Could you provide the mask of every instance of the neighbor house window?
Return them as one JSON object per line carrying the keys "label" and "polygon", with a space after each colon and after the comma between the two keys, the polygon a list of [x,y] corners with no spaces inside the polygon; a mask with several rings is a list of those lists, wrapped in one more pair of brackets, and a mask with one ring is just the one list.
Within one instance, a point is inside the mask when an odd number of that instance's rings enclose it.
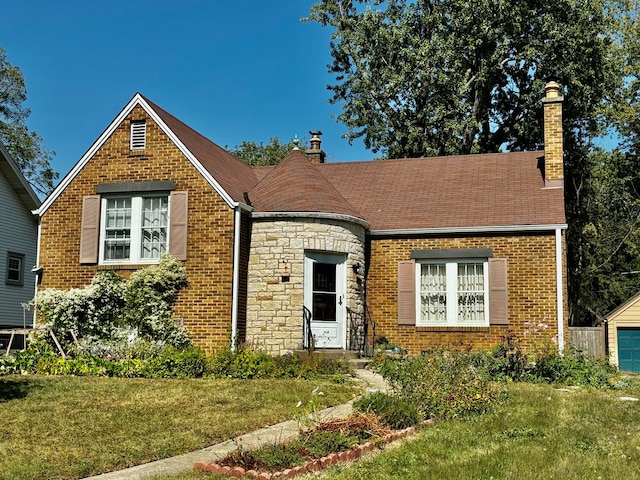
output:
{"label": "neighbor house window", "polygon": [[146,120],[135,120],[131,122],[130,139],[130,150],[138,150],[145,149],[146,145]]}
{"label": "neighbor house window", "polygon": [[417,325],[432,326],[488,326],[488,268],[486,260],[470,260],[427,261],[418,262],[416,270],[417,294]]}
{"label": "neighbor house window", "polygon": [[6,283],[12,285],[23,285],[24,281],[24,255],[16,253],[9,252],[7,255],[6,278]]}
{"label": "neighbor house window", "polygon": [[147,263],[157,260],[161,254],[168,250],[169,210],[169,196],[165,195],[141,196],[103,198],[103,214],[100,246],[101,248],[100,257],[104,263]]}

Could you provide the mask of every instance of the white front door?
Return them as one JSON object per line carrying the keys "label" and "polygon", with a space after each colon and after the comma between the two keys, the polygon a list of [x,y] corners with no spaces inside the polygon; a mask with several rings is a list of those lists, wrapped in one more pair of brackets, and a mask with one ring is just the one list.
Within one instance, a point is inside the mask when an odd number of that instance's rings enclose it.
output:
{"label": "white front door", "polygon": [[345,348],[346,330],[345,263],[346,259],[345,255],[341,255],[321,253],[307,253],[305,257],[304,286],[304,304],[312,314],[311,329],[315,342],[316,348]]}

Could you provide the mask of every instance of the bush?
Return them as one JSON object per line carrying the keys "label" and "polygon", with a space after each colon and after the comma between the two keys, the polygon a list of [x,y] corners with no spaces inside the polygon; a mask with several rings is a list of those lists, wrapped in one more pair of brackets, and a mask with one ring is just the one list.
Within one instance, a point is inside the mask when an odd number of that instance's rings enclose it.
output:
{"label": "bush", "polygon": [[525,355],[514,338],[507,338],[505,342],[496,346],[492,351],[471,354],[470,358],[473,365],[488,379],[498,381],[514,381],[541,382],[564,385],[587,386],[597,388],[612,388],[611,375],[616,372],[616,368],[610,364],[606,358],[594,358],[572,348],[560,353],[555,346],[538,350],[535,354]]}
{"label": "bush", "polygon": [[90,353],[81,353],[71,357],[63,358],[56,354],[46,342],[36,341],[30,343],[26,350],[16,352],[15,357],[6,357],[0,358],[0,373],[9,374],[25,374],[95,376],[159,378],[195,378],[202,377],[206,371],[207,361],[205,353],[201,350],[191,347],[180,349],[170,346],[159,347],[152,344],[143,349],[138,348],[130,350],[125,358],[111,359],[106,359]]}
{"label": "bush", "polygon": [[421,420],[420,415],[416,406],[398,397],[381,392],[374,392],[363,396],[352,403],[355,409],[364,413],[372,413],[378,416],[384,423],[388,427],[394,429],[401,429],[417,425]]}
{"label": "bush", "polygon": [[566,385],[585,386],[597,388],[613,388],[610,378],[612,374],[616,372],[615,366],[611,365],[606,358],[595,358],[572,348],[561,354],[557,351],[538,356],[532,367],[531,376],[534,380],[544,381],[549,383]]}
{"label": "bush", "polygon": [[434,418],[438,419],[462,417],[484,413],[490,411],[495,403],[500,399],[501,391],[480,374],[471,362],[468,355],[444,351],[434,351],[418,357],[399,360],[384,359],[376,364],[376,369],[389,383],[395,395],[402,400],[416,407],[422,418]]}
{"label": "bush", "polygon": [[46,289],[38,293],[34,302],[37,312],[45,321],[43,326],[52,330],[65,350],[74,349],[75,343],[71,330],[79,340],[81,353],[90,352],[97,344],[105,356],[111,355],[105,347],[118,347],[124,343],[144,339],[181,348],[190,344],[186,331],[171,315],[179,291],[187,286],[186,272],[182,263],[165,253],[159,263],[134,272],[128,282],[112,271],[98,271],[89,285],[81,289],[62,290]]}
{"label": "bush", "polygon": [[297,378],[312,379],[321,376],[341,376],[352,371],[347,361],[331,360],[317,354],[302,361],[294,355],[290,354],[274,357],[261,350],[257,350],[247,346],[239,346],[234,352],[228,347],[219,351],[208,359],[207,372],[210,376],[246,379],[257,378]]}

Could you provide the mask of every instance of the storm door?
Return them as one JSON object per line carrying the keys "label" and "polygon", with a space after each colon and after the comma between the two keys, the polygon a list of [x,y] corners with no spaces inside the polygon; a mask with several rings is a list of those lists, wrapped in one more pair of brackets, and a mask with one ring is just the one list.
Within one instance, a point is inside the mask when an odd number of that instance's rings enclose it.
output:
{"label": "storm door", "polygon": [[345,348],[345,316],[346,309],[345,286],[345,256],[341,255],[318,253],[307,253],[305,257],[305,270],[304,303],[312,314],[311,325],[311,330],[315,340],[315,348]]}

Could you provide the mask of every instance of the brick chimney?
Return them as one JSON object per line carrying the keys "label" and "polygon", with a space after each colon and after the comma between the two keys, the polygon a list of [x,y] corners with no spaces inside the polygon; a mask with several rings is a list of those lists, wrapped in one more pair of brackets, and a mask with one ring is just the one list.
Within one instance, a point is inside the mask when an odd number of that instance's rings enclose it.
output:
{"label": "brick chimney", "polygon": [[321,148],[321,141],[320,137],[322,134],[322,132],[313,130],[308,132],[311,134],[310,144],[310,148],[306,150],[306,154],[309,159],[312,163],[324,163],[325,158],[326,154]]}
{"label": "brick chimney", "polygon": [[557,82],[552,80],[547,83],[545,87],[545,97],[542,99],[544,111],[544,172],[545,188],[556,188],[563,187],[564,183],[563,170],[563,140],[562,117],[562,108],[563,96],[560,95],[560,86]]}

